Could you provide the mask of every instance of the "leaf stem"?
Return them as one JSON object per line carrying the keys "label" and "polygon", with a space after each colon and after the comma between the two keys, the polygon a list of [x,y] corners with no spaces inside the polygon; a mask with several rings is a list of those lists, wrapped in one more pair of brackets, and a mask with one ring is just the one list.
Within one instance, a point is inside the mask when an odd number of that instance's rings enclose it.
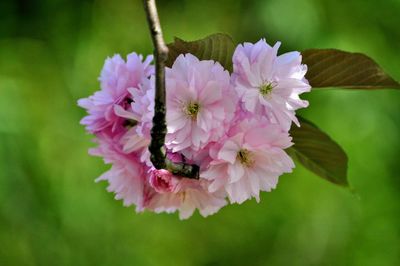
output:
{"label": "leaf stem", "polygon": [[165,169],[176,175],[190,178],[199,179],[199,168],[197,165],[193,165],[182,163],[175,163],[171,161],[166,157],[165,144],[165,138],[167,130],[166,123],[166,101],[165,78],[165,64],[168,58],[168,48],[164,41],[159,19],[155,0],[143,0],[145,11],[154,48],[155,66],[155,102],[153,122],[153,126],[151,132],[151,142],[149,148],[151,155],[151,161],[156,169]]}

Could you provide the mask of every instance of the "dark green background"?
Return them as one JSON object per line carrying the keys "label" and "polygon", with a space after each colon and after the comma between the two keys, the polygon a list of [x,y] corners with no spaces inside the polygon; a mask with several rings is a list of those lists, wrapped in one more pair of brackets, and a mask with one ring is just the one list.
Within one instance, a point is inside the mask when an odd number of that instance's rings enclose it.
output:
{"label": "dark green background", "polygon": [[[282,176],[277,189],[271,193],[263,193],[259,205],[253,200],[240,205],[227,206],[217,214],[205,219],[197,214],[187,221],[179,221],[177,215],[135,214],[134,208],[125,208],[106,191],[106,183],[95,184],[94,179],[107,169],[100,158],[89,157],[86,150],[93,145],[79,122],[85,112],[76,106],[77,99],[88,96],[98,89],[97,78],[106,57],[118,53],[124,56],[131,51],[150,53],[152,49],[140,0],[100,0],[96,1],[64,0],[1,0],[0,5],[0,265],[271,265],[400,265],[400,177],[399,173],[400,143],[400,91],[389,90],[373,91],[349,91],[337,90],[315,91],[304,97],[310,100],[310,108],[300,113],[316,123],[343,146],[349,157],[349,177],[354,193],[320,179],[299,165],[294,174]],[[258,40],[264,36],[271,43],[282,41],[282,52],[310,48],[336,48],[367,53],[395,78],[400,81],[400,0],[326,0],[248,0],[168,1],[158,1],[166,41],[171,41],[174,35],[190,41],[217,32],[230,33],[237,42]]]}

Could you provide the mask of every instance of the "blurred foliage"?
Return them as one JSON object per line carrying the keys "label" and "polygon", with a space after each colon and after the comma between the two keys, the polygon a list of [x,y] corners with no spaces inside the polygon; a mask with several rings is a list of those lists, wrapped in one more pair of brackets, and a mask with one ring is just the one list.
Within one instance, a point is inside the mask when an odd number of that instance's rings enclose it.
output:
{"label": "blurred foliage", "polygon": [[[140,0],[1,0],[0,5],[0,265],[254,265],[400,265],[400,178],[399,169],[400,147],[400,91],[315,91],[304,97],[310,101],[310,108],[299,113],[317,124],[343,146],[349,157],[349,179],[354,193],[331,184],[315,176],[300,166],[296,168],[294,174],[283,176],[277,189],[271,193],[263,193],[261,203],[251,202],[226,207],[217,214],[205,219],[197,214],[187,221],[179,221],[177,215],[135,214],[134,208],[124,208],[121,202],[113,200],[113,195],[105,191],[106,183],[95,184],[94,179],[108,168],[100,159],[87,156],[87,149],[93,145],[79,122],[85,112],[76,106],[77,99],[91,95],[98,87],[97,78],[105,58],[116,53],[124,55],[132,51],[150,53],[152,48]],[[165,36],[169,43],[175,35],[189,41],[217,32],[229,33],[237,41],[256,41],[265,36],[269,42],[282,41],[282,51],[329,47],[366,53],[376,60],[390,74],[399,81],[400,0],[384,0],[379,2],[371,0],[267,0],[213,0],[159,0],[159,9]]]}

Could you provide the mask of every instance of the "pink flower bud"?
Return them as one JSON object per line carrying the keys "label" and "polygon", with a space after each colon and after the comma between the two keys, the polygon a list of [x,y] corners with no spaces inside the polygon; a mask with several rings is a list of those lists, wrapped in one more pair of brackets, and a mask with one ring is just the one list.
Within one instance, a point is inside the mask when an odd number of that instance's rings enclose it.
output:
{"label": "pink flower bud", "polygon": [[163,169],[159,170],[155,169],[151,171],[150,180],[149,179],[150,184],[154,189],[156,192],[161,193],[165,193],[174,192],[175,188],[176,188],[179,181],[173,174],[166,170]]}

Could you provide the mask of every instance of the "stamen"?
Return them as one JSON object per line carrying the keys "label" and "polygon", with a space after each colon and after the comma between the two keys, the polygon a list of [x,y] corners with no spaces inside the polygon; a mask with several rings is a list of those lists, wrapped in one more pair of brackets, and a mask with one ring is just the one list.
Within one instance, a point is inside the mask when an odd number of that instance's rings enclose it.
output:
{"label": "stamen", "polygon": [[124,119],[123,125],[125,128],[129,128],[128,129],[133,127],[137,125],[137,121],[136,121],[132,119],[126,119],[125,121]]}
{"label": "stamen", "polygon": [[185,110],[187,115],[191,117],[193,119],[195,119],[196,118],[198,113],[200,109],[200,107],[199,103],[195,102],[189,102],[189,103],[186,108],[186,110]]}
{"label": "stamen", "polygon": [[264,97],[269,95],[276,86],[277,84],[274,82],[267,82],[269,83],[265,83],[259,87],[259,90],[262,96],[264,96]]}
{"label": "stamen", "polygon": [[254,164],[254,160],[252,160],[251,152],[249,150],[245,149],[240,149],[237,154],[237,158],[240,162],[240,163],[246,167],[250,167]]}

